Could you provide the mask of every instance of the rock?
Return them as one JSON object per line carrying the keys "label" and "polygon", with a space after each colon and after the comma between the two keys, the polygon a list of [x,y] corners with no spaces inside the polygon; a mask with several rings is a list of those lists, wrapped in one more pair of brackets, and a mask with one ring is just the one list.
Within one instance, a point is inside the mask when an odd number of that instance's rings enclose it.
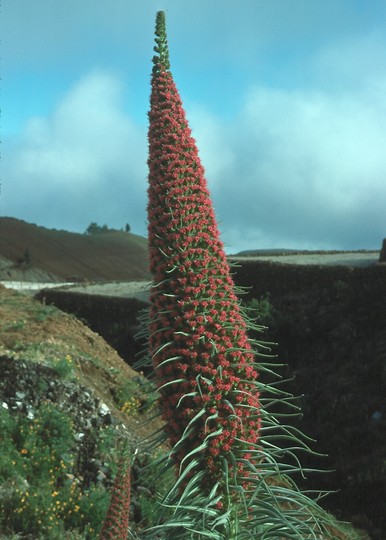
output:
{"label": "rock", "polygon": [[106,475],[103,471],[99,470],[97,476],[97,481],[101,482],[105,480],[106,479]]}
{"label": "rock", "polygon": [[101,403],[100,408],[99,410],[101,415],[104,416],[110,413],[110,409],[109,408],[105,403]]}

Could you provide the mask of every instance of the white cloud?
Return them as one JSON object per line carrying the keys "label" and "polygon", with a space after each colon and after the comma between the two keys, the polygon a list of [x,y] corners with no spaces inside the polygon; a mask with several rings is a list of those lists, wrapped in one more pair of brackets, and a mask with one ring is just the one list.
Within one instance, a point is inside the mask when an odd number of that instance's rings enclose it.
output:
{"label": "white cloud", "polygon": [[118,78],[111,74],[99,71],[88,74],[66,94],[51,116],[31,119],[25,127],[22,138],[5,157],[6,174],[4,192],[5,197],[3,213],[18,216],[55,227],[84,228],[92,221],[107,223],[112,226],[118,226],[130,221],[133,229],[140,227],[143,233],[146,183],[146,135],[143,128],[135,125],[123,112],[123,89]]}
{"label": "white cloud", "polygon": [[[305,68],[313,84],[299,88],[280,89],[256,84],[246,93],[243,108],[229,120],[216,116],[201,105],[187,103],[187,114],[197,142],[225,242],[230,251],[249,248],[285,247],[312,248],[378,248],[386,232],[386,216],[383,203],[386,198],[386,91],[386,77],[380,67],[380,37],[366,39],[353,41],[329,46],[319,52]],[[24,130],[23,137],[3,158],[3,213],[52,227],[82,230],[92,221],[118,226],[130,223],[134,232],[146,233],[147,145],[145,127],[137,125],[125,111],[123,104],[124,93],[120,79],[110,73],[98,71],[86,76],[67,92],[51,115],[30,120]],[[355,68],[358,49],[367,51],[360,63],[361,75],[356,78]],[[320,84],[327,72],[332,80]],[[378,61],[365,61],[376,56]]]}
{"label": "white cloud", "polygon": [[[386,85],[386,77],[382,74],[375,75],[371,65],[372,83],[359,87],[351,86],[344,92],[334,92],[330,90],[280,90],[259,86],[250,89],[241,112],[231,126],[223,122],[211,127],[210,136],[200,135],[201,127],[197,128],[199,144],[205,144],[208,161],[203,160],[224,233],[224,239],[231,249],[277,247],[357,249],[362,248],[379,248],[386,231],[386,215],[381,201],[386,200],[386,120],[386,94],[380,94],[378,90]],[[203,132],[206,123],[201,119]],[[224,164],[220,171],[218,164]]]}

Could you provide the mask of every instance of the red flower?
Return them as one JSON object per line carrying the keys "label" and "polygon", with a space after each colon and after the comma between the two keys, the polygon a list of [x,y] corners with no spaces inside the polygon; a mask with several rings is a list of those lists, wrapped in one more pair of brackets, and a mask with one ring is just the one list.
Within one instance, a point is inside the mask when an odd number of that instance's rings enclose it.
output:
{"label": "red flower", "polygon": [[130,499],[131,477],[130,462],[130,458],[125,451],[119,464],[118,472],[116,477],[112,491],[110,504],[102,528],[100,535],[101,540],[127,540],[129,521]]}
{"label": "red flower", "polygon": [[[233,467],[231,453],[240,461],[250,454],[250,446],[257,442],[260,423],[258,394],[254,383],[257,374],[254,368],[254,358],[246,334],[246,325],[241,314],[229,268],[219,233],[204,174],[179,95],[169,68],[168,58],[161,52],[156,59],[152,77],[151,108],[149,114],[149,177],[148,202],[150,265],[154,283],[151,293],[150,351],[159,381],[160,393],[160,405],[164,410],[163,418],[167,420],[166,430],[173,444],[180,440],[187,426],[200,410],[206,411],[189,426],[194,430],[190,437],[180,442],[180,450],[174,457],[178,468],[181,460],[191,452],[193,446],[200,446],[210,430],[222,429],[222,433],[212,438],[210,444],[202,453],[202,467],[209,467],[213,476],[220,480],[223,476],[221,459],[212,460],[219,455],[228,462],[229,470]],[[162,362],[179,355],[180,361]],[[216,421],[209,420],[209,416],[216,416]]]}

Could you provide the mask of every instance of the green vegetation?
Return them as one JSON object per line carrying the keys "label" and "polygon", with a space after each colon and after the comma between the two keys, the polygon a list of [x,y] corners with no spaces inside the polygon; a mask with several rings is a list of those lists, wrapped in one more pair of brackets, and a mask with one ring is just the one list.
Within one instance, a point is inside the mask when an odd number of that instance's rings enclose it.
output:
{"label": "green vegetation", "polygon": [[56,373],[62,378],[69,378],[74,376],[74,364],[73,359],[71,355],[68,354],[64,357],[60,358],[56,358],[51,361],[51,366]]}
{"label": "green vegetation", "polygon": [[120,388],[115,393],[114,400],[118,409],[130,416],[136,414],[142,414],[150,411],[156,407],[157,397],[156,388],[152,382],[144,378],[139,376],[134,379],[130,379],[124,382]]}
{"label": "green vegetation", "polygon": [[[97,538],[110,503],[111,489],[119,460],[118,448],[128,434],[121,422],[105,420],[106,408],[93,389],[94,381],[110,399],[108,409],[122,411],[136,423],[145,421],[146,413],[152,405],[154,389],[149,389],[144,378],[131,379],[119,369],[119,364],[105,362],[115,355],[100,338],[90,332],[74,318],[53,307],[43,305],[30,297],[0,287],[0,357],[3,379],[0,385],[0,537],[5,540],[21,540],[29,534],[36,540],[92,540]],[[141,504],[148,505],[152,497],[142,492],[138,513],[142,515]]]}
{"label": "green vegetation", "polygon": [[[70,537],[66,534],[70,531],[78,538],[98,538],[98,533],[109,503],[109,495],[105,487],[96,482],[86,483],[78,464],[78,450],[74,435],[73,419],[69,415],[59,411],[55,404],[47,402],[38,409],[35,414],[27,415],[22,412],[16,414],[3,407],[0,408],[0,431],[2,435],[0,442],[0,530],[3,534],[30,533],[37,539],[57,540]],[[106,457],[106,447],[110,449],[116,445],[116,433],[108,427],[97,435],[96,457],[102,460]]]}
{"label": "green vegetation", "polygon": [[[2,299],[2,307],[10,309],[13,308],[16,314],[23,315],[24,313],[24,317],[19,317],[17,318],[23,320],[27,318],[40,322],[41,322],[62,312],[53,306],[47,306],[37,302],[32,302],[26,305],[21,295],[10,290],[10,293]],[[0,321],[0,332],[5,331]]]}
{"label": "green vegetation", "polygon": [[266,326],[271,326],[274,322],[275,310],[271,303],[269,294],[267,294],[258,299],[254,298],[244,303],[245,304],[250,315],[254,319],[256,319],[257,323]]}
{"label": "green vegetation", "polygon": [[[106,224],[105,224],[101,226],[96,223],[97,222],[92,222],[87,228],[84,234],[89,235],[95,235],[111,233],[118,232],[118,230],[113,228],[111,228]],[[124,229],[122,227],[121,231],[125,230],[125,232],[129,233],[131,229],[129,223],[126,223]]]}

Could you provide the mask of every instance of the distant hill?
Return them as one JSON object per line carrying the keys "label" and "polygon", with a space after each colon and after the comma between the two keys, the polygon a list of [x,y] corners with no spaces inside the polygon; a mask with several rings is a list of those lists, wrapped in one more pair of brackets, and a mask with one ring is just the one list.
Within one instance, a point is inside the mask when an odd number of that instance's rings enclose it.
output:
{"label": "distant hill", "polygon": [[63,230],[49,229],[17,219],[3,216],[0,220],[0,279],[40,281],[45,280],[51,281],[71,279],[84,280],[118,280],[123,281],[143,279],[148,279],[148,262],[147,239],[127,232],[113,231],[102,234],[88,235],[68,232]]}

